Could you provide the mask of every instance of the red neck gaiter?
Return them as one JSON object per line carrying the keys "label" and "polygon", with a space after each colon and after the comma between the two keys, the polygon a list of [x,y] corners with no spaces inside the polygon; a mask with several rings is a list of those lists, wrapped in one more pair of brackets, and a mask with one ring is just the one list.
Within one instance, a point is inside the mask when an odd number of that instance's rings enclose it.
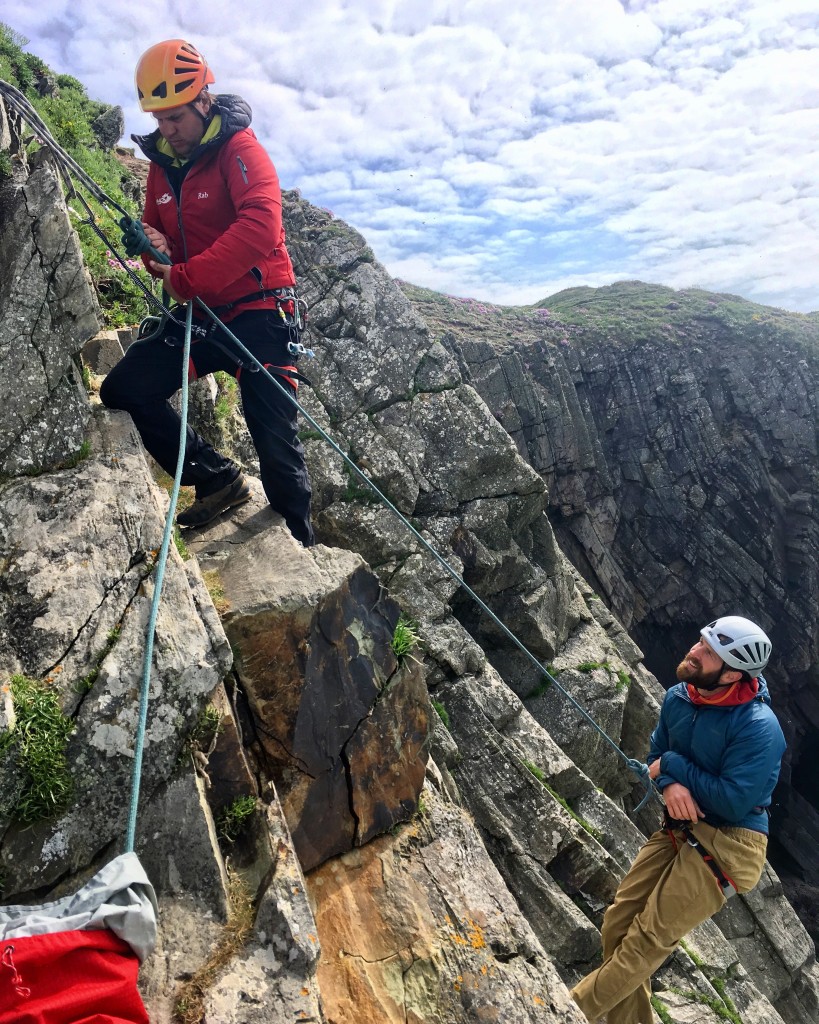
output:
{"label": "red neck gaiter", "polygon": [[757,695],[759,686],[757,678],[753,678],[749,681],[740,681],[731,685],[712,692],[712,694],[707,696],[701,694],[691,683],[687,684],[688,695],[695,705],[706,706],[736,706],[752,701]]}

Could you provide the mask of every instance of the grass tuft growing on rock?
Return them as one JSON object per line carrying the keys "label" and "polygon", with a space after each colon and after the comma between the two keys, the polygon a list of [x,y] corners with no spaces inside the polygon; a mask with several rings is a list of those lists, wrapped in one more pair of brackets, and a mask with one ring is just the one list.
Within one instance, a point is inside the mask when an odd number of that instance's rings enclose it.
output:
{"label": "grass tuft growing on rock", "polygon": [[432,706],[448,731],[450,730],[450,718],[444,704],[433,699],[431,699]]}
{"label": "grass tuft growing on rock", "polygon": [[603,837],[601,832],[575,812],[570,806],[567,801],[552,788],[546,780],[545,773],[535,764],[527,760],[523,760],[523,765],[541,784],[549,793],[586,832],[599,842]]}
{"label": "grass tuft growing on rock", "polygon": [[220,839],[228,843],[234,843],[242,833],[250,818],[256,810],[256,798],[250,794],[237,798],[219,814],[217,821],[217,834]]}
{"label": "grass tuft growing on rock", "polygon": [[224,615],[231,608],[230,601],[227,599],[221,575],[217,569],[205,570],[202,574],[204,582],[216,610],[220,615]]}
{"label": "grass tuft growing on rock", "polygon": [[21,675],[13,675],[10,686],[16,721],[14,727],[6,736],[0,757],[4,758],[15,752],[22,775],[22,787],[10,810],[11,816],[20,823],[27,824],[54,816],[69,807],[73,794],[73,781],[69,771],[65,752],[68,739],[74,728],[73,722],[62,713],[56,693],[40,682]]}
{"label": "grass tuft growing on rock", "polygon": [[[102,664],[107,656],[113,649],[120,637],[122,628],[122,624],[118,623],[108,634],[105,647],[94,657],[94,664],[90,672],[77,683],[74,688],[78,694],[85,694],[92,688],[98,677]],[[50,676],[46,678],[50,681]]]}
{"label": "grass tuft growing on rock", "polygon": [[418,622],[402,614],[396,625],[391,643],[392,649],[399,663],[403,661],[417,645],[420,639],[418,633]]}

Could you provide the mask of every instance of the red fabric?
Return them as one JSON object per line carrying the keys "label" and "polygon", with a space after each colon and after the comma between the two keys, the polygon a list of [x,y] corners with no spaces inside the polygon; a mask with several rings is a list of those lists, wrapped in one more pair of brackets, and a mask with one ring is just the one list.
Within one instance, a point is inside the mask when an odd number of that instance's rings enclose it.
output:
{"label": "red fabric", "polygon": [[39,936],[3,940],[0,946],[0,1024],[149,1024],[149,1019],[136,988],[138,960],[128,945],[108,930],[63,931]]}
{"label": "red fabric", "polygon": [[757,696],[759,686],[758,681],[755,677],[754,679],[741,681],[715,691],[708,695],[703,695],[691,684],[687,684],[687,692],[693,704],[703,706],[736,706],[750,702]]}
{"label": "red fabric", "polygon": [[[179,208],[164,170],[156,163],[150,163],[143,220],[164,234],[171,245],[171,260],[176,264],[170,274],[170,285],[178,295],[186,299],[198,296],[211,308],[228,303],[259,290],[294,286],[295,278],[286,245],[282,219],[281,192],[278,177],[270,158],[249,127],[235,133],[217,149],[206,151],[193,163],[182,184]],[[269,301],[248,302],[221,318],[226,321],[239,313],[256,308],[270,308]],[[261,280],[251,272],[251,267],[260,271]],[[177,214],[181,211],[184,239]]]}

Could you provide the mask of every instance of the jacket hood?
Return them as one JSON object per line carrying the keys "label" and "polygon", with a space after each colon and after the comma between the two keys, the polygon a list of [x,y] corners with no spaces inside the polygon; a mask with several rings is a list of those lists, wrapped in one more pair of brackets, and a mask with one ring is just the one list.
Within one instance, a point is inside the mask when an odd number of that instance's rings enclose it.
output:
{"label": "jacket hood", "polygon": [[[206,143],[198,147],[191,155],[188,162],[193,162],[204,152],[220,146],[238,131],[249,127],[252,121],[252,111],[247,102],[237,95],[226,94],[214,96],[213,113],[221,116],[221,128],[217,135]],[[146,135],[132,135],[131,139],[143,152],[149,160],[163,166],[167,166],[173,163],[173,158],[159,151],[158,143],[161,138],[159,128]]]}
{"label": "jacket hood", "polygon": [[[755,699],[760,699],[766,704],[770,706],[771,702],[769,690],[764,676],[760,674],[756,677],[758,684],[758,691]],[[689,703],[693,704],[687,690],[687,682],[678,682],[670,691]],[[732,705],[726,705],[722,707],[719,705],[713,705],[717,709],[721,709],[732,710]]]}

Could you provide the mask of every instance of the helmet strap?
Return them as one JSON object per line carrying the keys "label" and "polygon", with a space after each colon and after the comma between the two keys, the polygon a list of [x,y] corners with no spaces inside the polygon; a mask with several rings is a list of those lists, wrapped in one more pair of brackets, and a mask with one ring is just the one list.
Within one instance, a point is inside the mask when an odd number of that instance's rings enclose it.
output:
{"label": "helmet strap", "polygon": [[[741,681],[743,675],[739,670],[730,668],[723,660],[719,676],[715,682],[707,683],[694,683],[693,685],[698,689],[710,692],[733,685],[736,681]],[[722,675],[728,670],[740,672],[740,680],[735,680],[729,683],[720,682]]]}
{"label": "helmet strap", "polygon": [[[213,119],[213,113],[209,112],[212,110],[212,103],[208,113],[204,115],[197,105],[200,101],[201,94],[194,100],[187,105],[201,118],[206,131]],[[202,91],[208,92],[206,86]]]}

